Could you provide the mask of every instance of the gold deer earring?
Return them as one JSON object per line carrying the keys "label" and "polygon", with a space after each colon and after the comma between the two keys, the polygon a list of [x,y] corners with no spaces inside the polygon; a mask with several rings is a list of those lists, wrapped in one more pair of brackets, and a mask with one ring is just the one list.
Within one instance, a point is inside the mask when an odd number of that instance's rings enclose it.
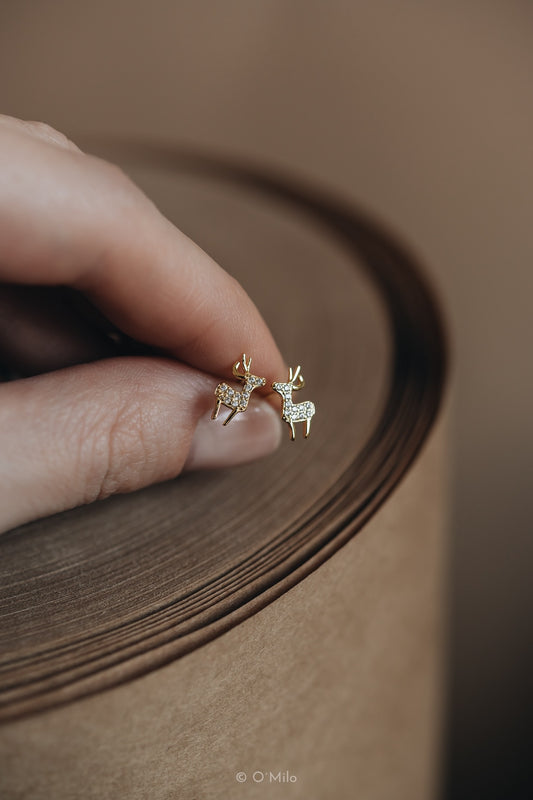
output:
{"label": "gold deer earring", "polygon": [[231,412],[223,423],[224,426],[228,424],[238,412],[246,411],[250,397],[254,389],[265,385],[267,379],[250,374],[250,369],[252,358],[247,359],[246,354],[242,355],[242,368],[244,372],[241,371],[241,361],[235,362],[232,370],[235,377],[239,380],[245,382],[242,391],[238,391],[224,382],[220,383],[215,389],[216,405],[211,416],[213,420],[217,418],[221,404],[231,409]]}
{"label": "gold deer earring", "polygon": [[304,387],[305,383],[299,366],[294,370],[290,368],[287,382],[274,382],[271,387],[281,395],[283,403],[282,410],[282,419],[289,424],[291,431],[291,440],[295,441],[295,433],[294,424],[297,422],[305,422],[306,425],[304,437],[308,438],[310,431],[311,420],[315,413],[315,406],[313,402],[307,401],[296,404],[292,402],[292,392],[297,391]]}

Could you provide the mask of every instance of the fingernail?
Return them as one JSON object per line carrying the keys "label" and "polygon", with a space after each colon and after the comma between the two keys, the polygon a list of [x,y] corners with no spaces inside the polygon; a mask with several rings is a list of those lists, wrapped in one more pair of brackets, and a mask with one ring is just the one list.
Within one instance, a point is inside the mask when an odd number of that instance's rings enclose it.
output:
{"label": "fingernail", "polygon": [[282,434],[280,416],[266,400],[258,399],[250,403],[246,411],[238,414],[225,427],[223,423],[231,411],[222,407],[216,420],[211,420],[211,411],[200,419],[196,428],[184,469],[189,470],[221,468],[248,462],[270,454],[279,446]]}

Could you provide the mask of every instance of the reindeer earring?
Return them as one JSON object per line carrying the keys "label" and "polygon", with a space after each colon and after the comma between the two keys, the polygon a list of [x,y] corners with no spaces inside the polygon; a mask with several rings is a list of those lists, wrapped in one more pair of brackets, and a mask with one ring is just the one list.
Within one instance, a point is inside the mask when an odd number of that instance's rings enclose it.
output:
{"label": "reindeer earring", "polygon": [[298,391],[306,385],[299,366],[294,370],[290,368],[287,382],[274,382],[271,387],[281,395],[283,401],[282,412],[282,419],[289,424],[291,431],[291,440],[295,441],[295,434],[294,423],[299,422],[306,422],[306,427],[304,437],[308,438],[310,431],[311,420],[315,413],[315,406],[313,402],[307,401],[298,404],[292,403],[292,391]]}
{"label": "reindeer earring", "polygon": [[232,369],[234,377],[244,382],[243,390],[240,392],[223,382],[218,385],[215,390],[216,405],[212,415],[213,420],[217,418],[221,404],[231,409],[231,412],[223,423],[224,426],[228,424],[238,412],[246,411],[252,391],[260,386],[264,386],[266,382],[265,378],[259,377],[251,374],[250,369],[252,358],[247,359],[245,354],[242,355],[242,367],[245,372],[240,372],[241,366],[241,361],[235,362]]}

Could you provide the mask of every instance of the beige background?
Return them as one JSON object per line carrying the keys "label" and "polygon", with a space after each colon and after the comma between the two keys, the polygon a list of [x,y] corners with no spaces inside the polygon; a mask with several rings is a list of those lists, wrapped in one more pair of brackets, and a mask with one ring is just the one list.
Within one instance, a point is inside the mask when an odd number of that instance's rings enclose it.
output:
{"label": "beige background", "polygon": [[197,144],[283,167],[345,193],[394,227],[425,261],[447,309],[455,359],[451,394],[453,523],[453,682],[454,780],[478,780],[481,755],[488,786],[495,786],[495,752],[503,759],[511,753],[520,767],[529,645],[527,619],[531,555],[531,410],[533,395],[530,348],[533,170],[533,6],[526,2],[414,2],[326,2],[292,1],[156,2],[98,2],[84,3],[19,0],[2,4],[0,11],[0,104],[5,113],[47,121],[69,134],[110,132]]}

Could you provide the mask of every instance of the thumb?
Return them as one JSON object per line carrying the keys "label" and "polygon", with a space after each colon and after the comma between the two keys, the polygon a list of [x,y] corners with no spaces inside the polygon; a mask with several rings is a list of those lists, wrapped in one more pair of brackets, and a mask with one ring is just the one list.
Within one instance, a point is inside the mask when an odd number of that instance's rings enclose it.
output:
{"label": "thumb", "polygon": [[173,478],[183,470],[229,466],[263,456],[275,449],[280,439],[280,422],[274,409],[263,399],[252,400],[246,413],[238,414],[229,426],[223,428],[221,419],[209,420],[214,404],[215,378],[167,359],[132,357],[100,361],[0,385],[0,531],[30,520],[118,493],[129,492],[152,483]]}

